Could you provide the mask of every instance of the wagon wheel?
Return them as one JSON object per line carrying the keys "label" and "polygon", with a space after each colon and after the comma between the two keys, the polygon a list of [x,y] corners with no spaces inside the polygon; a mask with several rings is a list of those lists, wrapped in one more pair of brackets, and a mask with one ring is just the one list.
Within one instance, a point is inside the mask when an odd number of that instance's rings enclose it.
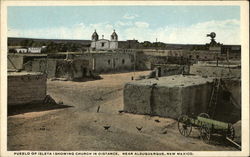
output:
{"label": "wagon wheel", "polygon": [[209,143],[210,141],[211,135],[211,131],[208,127],[207,125],[202,125],[200,129],[200,136],[205,143]]}
{"label": "wagon wheel", "polygon": [[189,136],[192,130],[192,124],[190,122],[189,117],[185,115],[181,115],[178,119],[178,129],[181,135],[186,136],[186,137]]}
{"label": "wagon wheel", "polygon": [[205,113],[201,113],[197,116],[205,118],[210,118],[209,114]]}
{"label": "wagon wheel", "polygon": [[234,126],[233,128],[232,124],[229,124],[227,132],[226,137],[230,138],[232,141],[234,139],[235,133]]}

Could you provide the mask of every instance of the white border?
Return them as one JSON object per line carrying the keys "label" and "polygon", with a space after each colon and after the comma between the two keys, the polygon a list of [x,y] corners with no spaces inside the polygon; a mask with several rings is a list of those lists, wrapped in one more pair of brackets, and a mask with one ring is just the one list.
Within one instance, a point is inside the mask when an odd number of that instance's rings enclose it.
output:
{"label": "white border", "polygon": [[[241,35],[242,57],[242,141],[242,151],[211,151],[207,152],[203,151],[191,151],[194,155],[191,156],[249,156],[249,3],[246,1],[153,1],[90,1],[10,1],[2,0],[1,3],[1,53],[0,52],[1,58],[0,62],[1,64],[1,85],[0,83],[1,91],[1,109],[0,107],[1,115],[1,128],[0,132],[1,136],[0,140],[1,152],[0,156],[13,156],[13,151],[7,151],[7,108],[6,110],[7,102],[7,55],[7,7],[10,6],[81,6],[104,5],[163,5],[239,5],[241,8]],[[72,152],[71,150],[66,152]]]}

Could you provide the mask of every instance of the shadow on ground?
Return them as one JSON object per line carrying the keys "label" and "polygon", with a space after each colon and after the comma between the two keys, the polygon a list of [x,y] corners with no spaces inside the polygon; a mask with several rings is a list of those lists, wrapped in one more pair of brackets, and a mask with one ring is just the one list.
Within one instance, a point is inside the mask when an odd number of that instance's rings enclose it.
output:
{"label": "shadow on ground", "polygon": [[77,78],[70,80],[72,79],[62,78],[53,78],[49,80],[51,81],[66,81],[81,82],[94,81],[98,80],[102,80],[103,78],[100,76],[96,76],[94,77],[89,77],[81,78]]}
{"label": "shadow on ground", "polygon": [[61,109],[65,108],[74,107],[72,106],[60,104],[24,104],[26,105],[10,106],[8,108],[8,116],[11,116],[21,114],[32,112],[49,111],[47,110]]}
{"label": "shadow on ground", "polygon": [[91,81],[102,80],[103,78],[99,76],[97,76],[93,78],[81,78],[71,80],[74,82],[84,82]]}

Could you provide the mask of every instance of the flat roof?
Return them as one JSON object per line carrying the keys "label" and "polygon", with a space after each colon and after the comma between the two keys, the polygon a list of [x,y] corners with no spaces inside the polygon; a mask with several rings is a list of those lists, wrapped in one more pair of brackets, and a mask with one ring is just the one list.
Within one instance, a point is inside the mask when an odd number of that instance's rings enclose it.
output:
{"label": "flat roof", "polygon": [[213,78],[209,77],[207,78],[201,77],[203,76],[191,75],[174,75],[170,76],[164,77],[159,77],[158,80],[154,78],[141,80],[133,82],[129,82],[128,84],[139,85],[147,86],[151,86],[156,83],[156,86],[173,87],[182,87],[193,86],[202,84],[211,83],[213,82]]}
{"label": "flat roof", "polygon": [[32,56],[30,57],[40,56],[38,57],[42,56],[46,57],[48,55],[46,54],[41,54],[27,53],[8,53],[9,56]]}
{"label": "flat roof", "polygon": [[43,75],[43,73],[39,72],[30,72],[22,71],[20,72],[9,72],[7,73],[9,77],[10,76],[20,76],[33,75]]}

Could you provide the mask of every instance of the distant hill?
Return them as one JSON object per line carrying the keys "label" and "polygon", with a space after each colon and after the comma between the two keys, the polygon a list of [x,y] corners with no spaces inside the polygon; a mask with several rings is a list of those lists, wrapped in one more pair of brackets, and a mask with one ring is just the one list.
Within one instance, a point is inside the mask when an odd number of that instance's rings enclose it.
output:
{"label": "distant hill", "polygon": [[63,43],[64,44],[69,43],[73,43],[80,44],[88,46],[91,44],[91,40],[78,40],[62,39],[45,39],[29,38],[24,38],[12,37],[8,37],[8,45],[11,46],[23,46],[22,43],[24,43],[26,41],[32,41],[38,43],[44,43],[46,46],[49,42],[53,42],[59,44]]}
{"label": "distant hill", "polygon": [[[14,46],[17,47],[38,47],[47,46],[45,47],[47,48],[43,49],[42,53],[48,53],[67,52],[79,52],[84,51],[90,47],[91,41],[92,40],[73,40],[55,39],[45,39],[27,38],[22,38],[8,37],[8,46],[9,48]],[[14,50],[9,50],[12,51],[16,51]]]}

